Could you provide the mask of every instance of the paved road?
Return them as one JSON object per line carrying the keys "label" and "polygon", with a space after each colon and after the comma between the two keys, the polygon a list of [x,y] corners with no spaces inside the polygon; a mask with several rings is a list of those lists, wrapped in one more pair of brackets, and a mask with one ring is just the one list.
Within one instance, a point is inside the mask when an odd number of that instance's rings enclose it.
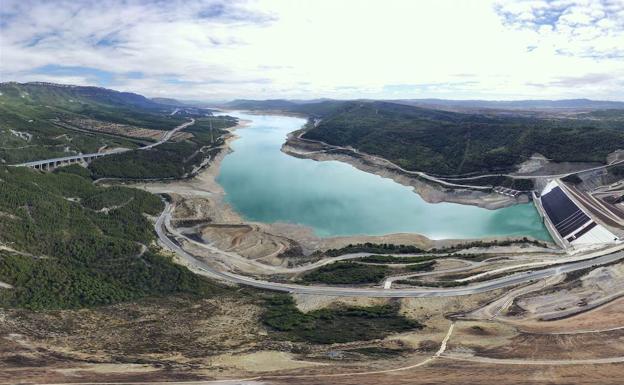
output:
{"label": "paved road", "polygon": [[56,162],[65,162],[78,159],[82,159],[92,157],[99,157],[125,152],[130,150],[126,149],[116,149],[111,151],[102,153],[94,153],[75,155],[64,157],[40,160],[28,162],[12,165],[18,167],[32,167],[38,165],[51,163]]}
{"label": "paved road", "polygon": [[312,143],[321,144],[331,148],[350,151],[367,156],[387,164],[399,170],[404,173],[415,175],[434,182],[451,187],[460,187],[482,190],[492,188],[489,186],[484,186],[455,183],[451,181],[459,181],[502,176],[517,179],[547,178],[549,179],[562,178],[576,173],[600,170],[608,167],[624,163],[624,159],[612,162],[606,165],[598,166],[576,171],[566,173],[543,175],[521,175],[505,173],[498,173],[477,175],[469,177],[439,177],[420,171],[408,170],[384,158],[373,155],[360,152],[353,148],[333,145],[321,141],[302,138],[303,132],[297,134],[297,139]]}
{"label": "paved road", "polygon": [[550,179],[561,178],[574,174],[585,172],[601,170],[612,166],[617,165],[624,163],[624,158],[623,160],[615,161],[608,164],[575,171],[564,173],[557,174],[535,175],[523,175],[502,173],[498,174],[486,174],[469,177],[443,177],[444,180],[452,181],[456,181],[476,179],[492,177],[503,176],[518,179],[546,178]]}
{"label": "paved road", "polygon": [[457,354],[445,354],[440,356],[443,358],[462,361],[466,361],[490,364],[523,365],[546,365],[550,366],[557,365],[588,365],[607,364],[624,363],[624,356],[601,358],[579,359],[525,359],[521,358],[513,359],[502,359],[479,356],[473,356]]}
{"label": "paved road", "polygon": [[[32,167],[36,165],[46,164],[56,162],[66,162],[72,160],[94,157],[100,157],[128,151],[131,151],[127,149],[118,149],[107,152],[76,155],[65,157],[56,158],[33,161],[12,165],[18,167]],[[159,141],[143,147],[139,148],[140,150],[150,149],[166,142],[171,139],[172,136],[179,131],[195,123],[195,119],[191,119],[190,121],[180,125],[169,131],[167,131]]]}
{"label": "paved road", "polygon": [[623,259],[624,255],[622,251],[585,260],[535,271],[524,272],[461,287],[447,288],[412,288],[400,289],[362,288],[327,286],[308,286],[293,284],[264,281],[228,272],[216,270],[207,264],[199,260],[184,250],[170,239],[163,228],[164,222],[171,209],[171,205],[167,201],[165,209],[156,222],[155,229],[161,242],[168,248],[178,254],[194,271],[208,277],[232,283],[250,286],[263,289],[293,293],[317,295],[397,298],[406,297],[444,297],[476,294],[542,279],[598,265],[611,263]]}
{"label": "paved road", "polygon": [[[479,190],[489,190],[492,186],[485,186],[461,184],[457,184],[436,177],[420,171],[407,170],[387,159],[366,153],[360,152],[354,148],[332,145],[322,141],[306,139],[301,137],[305,132],[301,132],[296,136],[299,140],[316,144],[320,144],[335,150],[344,150],[353,152],[357,154],[364,155],[369,158],[377,160],[379,162],[387,164],[389,167],[394,168],[406,174],[411,174],[436,183],[450,187],[465,188],[469,188]],[[324,150],[316,152],[326,152]]]}
{"label": "paved road", "polygon": [[191,118],[191,120],[190,121],[180,125],[171,130],[166,132],[164,136],[157,142],[140,148],[140,150],[150,149],[166,142],[171,139],[172,136],[179,131],[185,128],[194,124],[195,123],[195,119]]}
{"label": "paved road", "polygon": [[444,356],[448,342],[451,337],[455,323],[452,322],[437,352],[431,356],[419,362],[405,366],[389,369],[353,372],[345,372],[318,374],[296,374],[290,375],[286,374],[280,375],[273,375],[269,373],[248,378],[240,379],[207,380],[173,381],[169,382],[165,381],[120,382],[108,382],[82,383],[78,382],[68,383],[56,383],[38,384],[42,385],[128,385],[132,384],[137,385],[224,385],[228,384],[245,385],[267,385],[267,381],[285,379],[308,378],[325,378],[340,377],[363,376],[390,373],[414,369],[426,365],[434,360]]}

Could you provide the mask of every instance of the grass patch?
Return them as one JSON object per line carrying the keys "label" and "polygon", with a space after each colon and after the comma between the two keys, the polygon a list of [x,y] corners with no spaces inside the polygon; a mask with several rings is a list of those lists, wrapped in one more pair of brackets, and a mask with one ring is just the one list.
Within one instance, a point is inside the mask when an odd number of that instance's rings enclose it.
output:
{"label": "grass patch", "polygon": [[302,276],[301,281],[305,283],[345,284],[357,284],[374,283],[378,282],[384,278],[388,272],[389,268],[385,266],[367,265],[354,262],[336,262],[321,267]]}
{"label": "grass patch", "polygon": [[330,249],[324,252],[326,256],[333,257],[353,253],[359,253],[363,252],[368,253],[377,253],[381,254],[388,253],[402,254],[421,253],[425,253],[426,251],[420,248],[414,246],[408,245],[382,244],[367,243],[360,244],[350,244],[339,249]]}
{"label": "grass patch", "polygon": [[[507,246],[525,244],[547,248],[548,244],[542,241],[534,240],[524,237],[520,239],[487,241],[475,241],[462,243],[457,245],[439,248],[433,248],[428,250],[424,250],[414,246],[408,245],[382,244],[365,243],[361,244],[350,244],[339,249],[328,249],[324,254],[329,257],[333,257],[347,254],[356,253],[391,254],[414,254],[451,253],[462,250],[472,248],[482,248],[498,246]],[[461,258],[461,255],[457,255],[456,258]]]}
{"label": "grass patch", "polygon": [[92,175],[89,169],[81,166],[77,164],[71,164],[71,165],[60,167],[54,170],[54,173],[65,173],[77,175],[87,179],[91,178]]}
{"label": "grass patch", "polygon": [[357,259],[358,262],[365,263],[397,264],[403,264],[420,263],[435,260],[449,258],[477,261],[481,261],[487,259],[492,258],[492,255],[486,254],[448,254],[446,255],[426,255],[405,257],[390,255],[373,255]]}
{"label": "grass patch", "polygon": [[370,358],[377,359],[387,359],[392,358],[411,352],[411,349],[405,348],[397,349],[382,347],[372,346],[370,347],[366,347],[348,350],[347,353],[355,353],[364,355]]}
{"label": "grass patch", "polygon": [[411,272],[425,272],[432,271],[437,263],[434,259],[434,261],[429,261],[421,263],[413,264],[406,266],[406,269]]}
{"label": "grass patch", "polygon": [[421,329],[424,325],[398,314],[398,306],[391,305],[367,307],[346,307],[334,309],[322,309],[304,313],[297,309],[292,298],[286,295],[278,295],[268,299],[266,303],[266,310],[262,317],[262,322],[272,330],[281,334],[284,339],[323,344],[341,343],[370,340],[383,338],[391,334]]}

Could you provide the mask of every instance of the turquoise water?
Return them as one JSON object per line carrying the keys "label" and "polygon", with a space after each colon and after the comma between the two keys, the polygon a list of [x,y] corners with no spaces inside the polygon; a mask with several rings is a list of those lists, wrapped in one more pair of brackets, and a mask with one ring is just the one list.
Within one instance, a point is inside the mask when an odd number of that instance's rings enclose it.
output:
{"label": "turquoise water", "polygon": [[429,204],[409,188],[391,180],[361,171],[347,164],[335,161],[318,162],[313,160],[295,158],[279,151],[288,133],[299,128],[306,122],[302,119],[290,117],[251,115],[236,113],[237,117],[254,121],[251,125],[236,132],[240,138],[231,143],[233,151],[224,158],[217,181],[225,190],[227,200],[245,219],[269,223],[284,222],[309,226],[320,237],[355,235],[378,235],[401,232],[418,233],[434,239],[451,238],[471,238],[508,235],[530,236],[550,240],[549,236],[532,204],[525,204],[497,210],[489,210],[472,206],[447,203]]}

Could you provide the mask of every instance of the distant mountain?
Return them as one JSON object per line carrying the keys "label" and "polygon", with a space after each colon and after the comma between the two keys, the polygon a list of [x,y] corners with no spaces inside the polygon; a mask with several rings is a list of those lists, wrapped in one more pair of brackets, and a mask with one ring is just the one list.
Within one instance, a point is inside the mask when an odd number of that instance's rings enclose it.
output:
{"label": "distant mountain", "polygon": [[616,101],[599,101],[587,99],[542,100],[495,101],[483,100],[458,100],[436,99],[402,99],[398,100],[387,100],[396,103],[419,106],[436,107],[480,108],[499,109],[596,109],[624,109],[624,102]]}
{"label": "distant mountain", "polygon": [[287,100],[283,99],[261,100],[253,100],[241,99],[222,104],[219,107],[227,109],[238,110],[276,111],[293,113],[311,116],[321,117],[336,110],[338,108],[348,102],[346,101],[326,99],[304,100]]}
{"label": "distant mountain", "polygon": [[[512,115],[530,117],[553,117],[561,114],[568,115],[600,110],[624,110],[624,102],[612,101],[598,101],[586,99],[548,100],[489,101],[485,100],[457,100],[435,99],[395,99],[393,100],[378,100],[383,102],[441,110],[460,112],[480,113],[494,115]],[[288,112],[320,117],[349,102],[375,102],[376,100],[367,99],[349,100],[321,99],[302,100],[286,99],[254,100],[240,99],[220,104],[219,107],[229,109]]]}
{"label": "distant mountain", "polygon": [[156,103],[165,105],[170,106],[187,106],[187,104],[183,102],[176,99],[169,98],[155,97],[156,98],[151,98],[152,101]]}
{"label": "distant mountain", "polygon": [[[45,83],[23,83],[7,82],[0,84],[0,143],[4,143],[0,150],[0,163],[14,164],[35,159],[53,158],[70,154],[95,152],[104,146],[115,147],[133,147],[136,143],[110,136],[84,132],[84,128],[93,126],[82,121],[86,119],[98,121],[102,124],[111,123],[128,125],[159,130],[170,129],[185,121],[186,114],[179,113],[172,115],[176,107],[162,105],[138,94],[95,87],[74,86]],[[16,139],[16,133],[27,139]],[[71,127],[81,126],[77,131]],[[22,150],[26,144],[29,150]]]}
{"label": "distant mountain", "polygon": [[298,107],[300,103],[283,99],[259,100],[238,99],[220,105],[225,108],[235,109],[254,110],[290,110]]}
{"label": "distant mountain", "polygon": [[88,86],[77,86],[38,82],[26,83],[6,82],[0,84],[0,91],[4,95],[8,97],[12,96],[21,98],[25,102],[41,105],[58,106],[66,105],[69,103],[77,103],[96,104],[104,106],[136,108],[152,110],[163,109],[162,105],[151,100],[141,95],[128,92],[122,92],[104,88]]}

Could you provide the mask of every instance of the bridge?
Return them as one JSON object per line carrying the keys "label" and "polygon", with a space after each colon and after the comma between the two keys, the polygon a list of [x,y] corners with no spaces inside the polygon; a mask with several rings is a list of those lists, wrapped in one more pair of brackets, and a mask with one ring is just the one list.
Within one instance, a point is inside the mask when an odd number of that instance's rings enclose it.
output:
{"label": "bridge", "polygon": [[12,165],[16,167],[28,167],[39,170],[44,170],[49,171],[55,168],[76,163],[88,163],[94,159],[109,155],[130,151],[129,149],[120,149],[112,151],[98,153],[82,154],[57,158],[34,161]]}
{"label": "bridge", "polygon": [[[65,157],[26,162],[24,163],[11,165],[14,167],[28,167],[39,170],[51,171],[55,168],[76,163],[88,163],[94,159],[110,155],[131,151],[130,149],[116,149],[111,151],[98,153],[81,154]],[[145,146],[138,149],[139,150],[148,150],[164,143],[171,139],[175,133],[185,128],[194,124],[195,120],[192,118],[187,122],[182,124],[169,131],[165,132],[161,139],[157,142]]]}

